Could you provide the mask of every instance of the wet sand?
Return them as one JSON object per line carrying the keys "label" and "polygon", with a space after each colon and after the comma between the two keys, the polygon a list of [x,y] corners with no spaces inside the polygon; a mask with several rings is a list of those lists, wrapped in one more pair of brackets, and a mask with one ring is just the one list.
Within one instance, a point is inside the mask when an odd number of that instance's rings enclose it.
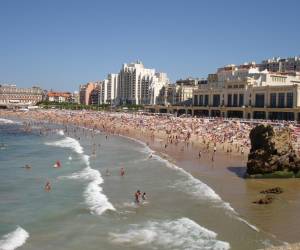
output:
{"label": "wet sand", "polygon": [[[170,144],[165,148],[166,139],[165,135],[154,134],[147,131],[134,128],[117,126],[113,129],[105,129],[106,132],[113,132],[140,140],[148,144],[150,148],[167,158],[213,188],[222,198],[224,201],[229,202],[234,209],[245,219],[263,231],[273,235],[279,240],[291,243],[299,241],[300,229],[299,224],[300,220],[297,215],[300,210],[300,194],[298,190],[300,189],[300,179],[264,179],[256,180],[243,178],[247,157],[247,147],[244,155],[238,152],[228,153],[222,151],[219,146],[212,163],[212,149],[206,152],[203,144],[199,143],[195,140],[188,144],[181,142],[178,145]],[[266,205],[261,205],[253,204],[253,201],[262,196],[259,191],[277,186],[283,188],[284,194],[276,195],[276,199],[272,204]],[[39,115],[0,112],[0,116],[8,116],[19,118],[28,118],[42,120],[45,118]],[[82,121],[74,125],[81,125],[90,127],[94,124],[87,124]],[[52,122],[65,123],[63,119],[53,119]],[[202,153],[201,158],[197,157],[200,149]]]}

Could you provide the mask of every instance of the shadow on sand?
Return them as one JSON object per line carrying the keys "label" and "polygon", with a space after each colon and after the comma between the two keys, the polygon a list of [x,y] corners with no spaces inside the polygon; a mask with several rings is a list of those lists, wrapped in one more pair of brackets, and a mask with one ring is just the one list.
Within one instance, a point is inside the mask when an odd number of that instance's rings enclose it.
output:
{"label": "shadow on sand", "polygon": [[246,167],[227,167],[227,169],[235,174],[239,177],[241,178],[245,178],[246,171]]}

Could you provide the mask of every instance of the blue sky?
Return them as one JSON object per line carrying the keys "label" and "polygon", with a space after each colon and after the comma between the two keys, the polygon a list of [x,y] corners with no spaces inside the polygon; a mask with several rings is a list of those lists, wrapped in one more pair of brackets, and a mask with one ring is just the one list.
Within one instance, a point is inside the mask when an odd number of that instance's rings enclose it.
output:
{"label": "blue sky", "polygon": [[265,58],[276,56],[282,57],[300,55],[300,23],[299,19],[300,1],[296,0],[264,0],[240,1],[230,0],[224,1],[206,0],[166,0],[130,1],[54,0],[43,1],[37,0],[0,0],[0,83],[13,82],[20,86],[29,86],[37,84],[44,88],[59,90],[77,90],[79,84],[87,81],[104,79],[108,72],[117,73],[125,62],[140,60],[147,66],[167,73],[172,81],[190,76],[195,77],[206,77],[208,73],[213,73],[217,68],[230,63],[240,64],[249,61],[260,61]]}

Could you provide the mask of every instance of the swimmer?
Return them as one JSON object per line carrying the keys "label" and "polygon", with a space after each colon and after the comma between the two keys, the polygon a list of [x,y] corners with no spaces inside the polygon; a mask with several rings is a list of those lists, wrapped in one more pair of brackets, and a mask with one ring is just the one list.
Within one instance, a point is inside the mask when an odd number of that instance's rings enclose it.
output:
{"label": "swimmer", "polygon": [[60,168],[61,166],[61,165],[60,161],[57,160],[53,167],[56,168]]}
{"label": "swimmer", "polygon": [[52,191],[51,190],[51,185],[49,181],[47,181],[45,187],[44,188],[46,192]]}
{"label": "swimmer", "polygon": [[107,168],[106,171],[105,175],[107,176],[110,176],[111,174]]}
{"label": "swimmer", "polygon": [[31,166],[27,164],[21,168],[25,168],[26,170],[30,170],[31,168]]}
{"label": "swimmer", "polygon": [[142,196],[142,200],[146,201],[144,200],[148,199],[146,197],[146,192],[143,192]]}

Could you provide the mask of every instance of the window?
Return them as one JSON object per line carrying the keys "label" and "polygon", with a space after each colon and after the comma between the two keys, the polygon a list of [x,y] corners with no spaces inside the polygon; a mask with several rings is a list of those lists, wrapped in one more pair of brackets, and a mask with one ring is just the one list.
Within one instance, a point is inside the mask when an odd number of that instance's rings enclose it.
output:
{"label": "window", "polygon": [[198,104],[198,95],[194,95],[194,105],[197,106]]}
{"label": "window", "polygon": [[213,95],[213,106],[215,107],[220,106],[220,95]]}
{"label": "window", "polygon": [[244,94],[239,94],[239,105],[240,107],[244,106]]}
{"label": "window", "polygon": [[287,100],[286,107],[291,108],[293,107],[293,94],[294,93],[291,92],[287,93]]}
{"label": "window", "polygon": [[238,96],[239,95],[235,94],[233,96],[233,106],[236,107],[238,106]]}
{"label": "window", "polygon": [[278,96],[278,107],[280,108],[284,108],[285,104],[285,93],[279,93]]}
{"label": "window", "polygon": [[264,94],[256,94],[255,99],[255,106],[258,107],[263,107],[265,106],[264,101]]}
{"label": "window", "polygon": [[199,98],[199,106],[203,106],[203,95],[200,95]]}
{"label": "window", "polygon": [[232,95],[230,94],[228,94],[227,106],[230,107],[232,106]]}
{"label": "window", "polygon": [[275,108],[276,106],[276,100],[277,96],[276,93],[271,93],[270,96],[270,106],[271,108]]}
{"label": "window", "polygon": [[208,106],[209,102],[209,97],[210,96],[206,95],[203,97],[205,98],[204,101],[204,106]]}

